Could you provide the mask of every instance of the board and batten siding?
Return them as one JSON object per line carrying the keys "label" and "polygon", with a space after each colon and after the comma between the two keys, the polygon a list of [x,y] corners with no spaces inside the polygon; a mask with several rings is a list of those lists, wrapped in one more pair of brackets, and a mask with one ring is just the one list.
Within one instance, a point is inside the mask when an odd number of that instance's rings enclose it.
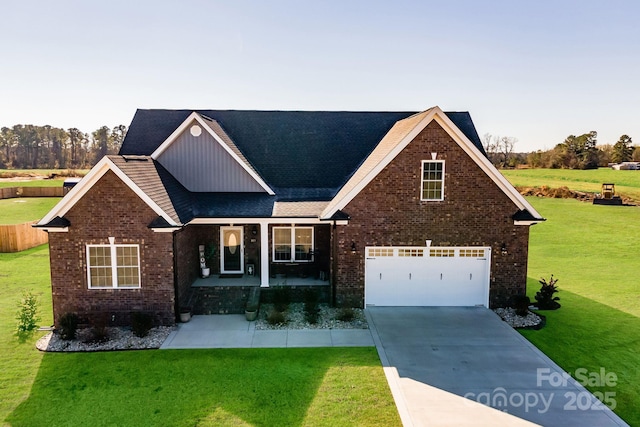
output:
{"label": "board and batten siding", "polygon": [[247,171],[206,131],[195,138],[187,129],[163,152],[157,160],[179,181],[190,191],[195,192],[261,192],[265,191]]}

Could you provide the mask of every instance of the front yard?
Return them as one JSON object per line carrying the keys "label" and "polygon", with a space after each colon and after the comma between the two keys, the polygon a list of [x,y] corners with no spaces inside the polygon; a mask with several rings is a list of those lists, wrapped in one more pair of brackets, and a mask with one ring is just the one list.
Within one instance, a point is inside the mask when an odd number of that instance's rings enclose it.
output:
{"label": "front yard", "polygon": [[0,421],[10,426],[83,426],[87,425],[176,426],[300,425],[321,426],[345,425],[384,426],[401,425],[375,348],[169,350],[60,354],[41,354],[34,347],[36,337],[21,345],[14,336],[16,305],[23,290],[32,290],[41,297],[42,324],[51,324],[51,314],[47,245],[15,254],[0,254]]}

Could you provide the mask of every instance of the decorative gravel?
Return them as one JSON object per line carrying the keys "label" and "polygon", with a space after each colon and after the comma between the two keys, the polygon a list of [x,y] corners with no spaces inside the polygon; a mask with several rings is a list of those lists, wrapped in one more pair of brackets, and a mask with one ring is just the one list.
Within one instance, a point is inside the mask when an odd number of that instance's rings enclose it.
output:
{"label": "decorative gravel", "polygon": [[338,319],[342,309],[331,307],[325,304],[320,304],[318,320],[317,324],[311,324],[305,319],[304,306],[303,302],[290,304],[285,314],[286,323],[279,325],[272,325],[268,323],[266,319],[269,314],[274,309],[272,304],[261,304],[258,317],[255,326],[256,330],[291,329],[368,329],[368,325],[363,309],[353,308],[354,317],[352,321],[342,321]]}
{"label": "decorative gravel", "polygon": [[109,339],[101,343],[93,343],[89,342],[91,335],[91,329],[78,329],[76,339],[66,341],[61,339],[57,333],[52,332],[44,336],[36,342],[36,346],[40,351],[55,352],[78,352],[101,351],[123,350],[146,349],[158,349],[176,327],[160,327],[152,328],[147,336],[142,338],[135,336],[129,328],[114,327],[107,328]]}
{"label": "decorative gravel", "polygon": [[540,316],[530,311],[528,312],[527,316],[520,316],[516,314],[515,309],[511,308],[498,308],[493,310],[497,314],[500,316],[502,320],[506,322],[514,328],[533,328],[541,324],[543,320]]}

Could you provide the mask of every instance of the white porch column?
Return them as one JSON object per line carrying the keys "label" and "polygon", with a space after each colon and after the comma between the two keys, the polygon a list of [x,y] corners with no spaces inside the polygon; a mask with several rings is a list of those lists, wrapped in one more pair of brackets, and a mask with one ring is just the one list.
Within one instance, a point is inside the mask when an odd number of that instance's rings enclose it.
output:
{"label": "white porch column", "polygon": [[260,222],[260,265],[261,283],[261,287],[269,287],[269,256],[270,250],[268,242],[268,222]]}

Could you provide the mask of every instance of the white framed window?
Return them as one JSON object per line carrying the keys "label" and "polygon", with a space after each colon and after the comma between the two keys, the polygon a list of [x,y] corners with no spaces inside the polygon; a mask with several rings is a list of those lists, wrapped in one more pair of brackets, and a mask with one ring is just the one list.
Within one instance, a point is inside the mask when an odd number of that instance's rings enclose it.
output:
{"label": "white framed window", "polygon": [[98,245],[86,244],[88,286],[90,289],[121,288],[140,288],[140,268],[139,245],[123,244],[112,244],[105,245]]}
{"label": "white framed window", "polygon": [[421,201],[440,201],[444,200],[444,160],[429,160],[431,161],[424,160],[422,163],[421,195]]}
{"label": "white framed window", "polygon": [[273,262],[312,262],[313,258],[314,236],[313,227],[273,227],[273,237],[272,258]]}

